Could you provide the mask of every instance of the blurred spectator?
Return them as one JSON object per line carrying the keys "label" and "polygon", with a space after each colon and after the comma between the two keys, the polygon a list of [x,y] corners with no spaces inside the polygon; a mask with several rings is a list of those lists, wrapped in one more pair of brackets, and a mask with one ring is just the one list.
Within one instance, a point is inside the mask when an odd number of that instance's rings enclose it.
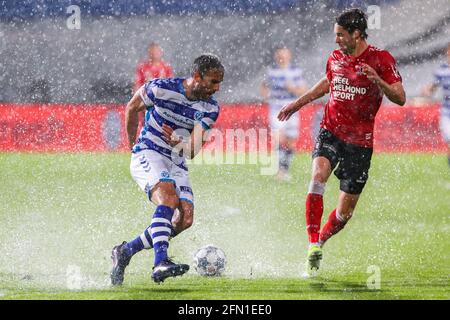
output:
{"label": "blurred spectator", "polygon": [[277,118],[278,113],[282,107],[307,91],[307,87],[303,77],[303,71],[298,67],[291,65],[292,55],[290,49],[283,47],[278,47],[275,51],[274,58],[275,64],[266,70],[265,79],[261,85],[261,94],[264,100],[269,106],[269,111],[270,125],[272,129],[278,129],[280,135],[279,158],[279,170],[277,178],[282,181],[289,181],[291,178],[289,171],[299,132],[299,117],[297,112],[289,121],[284,122],[280,122]]}
{"label": "blurred spectator", "polygon": [[135,76],[135,83],[133,92],[135,92],[145,83],[153,79],[158,78],[166,78],[173,77],[173,72],[171,67],[169,64],[162,60],[163,55],[163,51],[159,44],[152,42],[149,46],[147,51],[148,55],[148,59],[137,66]]}
{"label": "blurred spectator", "polygon": [[426,97],[431,97],[438,88],[442,86],[443,92],[443,99],[440,112],[440,127],[443,138],[447,145],[447,153],[449,168],[450,166],[450,44],[449,42],[446,49],[447,57],[447,62],[441,64],[439,68],[435,71],[434,76],[434,81],[430,84],[423,88],[422,95]]}

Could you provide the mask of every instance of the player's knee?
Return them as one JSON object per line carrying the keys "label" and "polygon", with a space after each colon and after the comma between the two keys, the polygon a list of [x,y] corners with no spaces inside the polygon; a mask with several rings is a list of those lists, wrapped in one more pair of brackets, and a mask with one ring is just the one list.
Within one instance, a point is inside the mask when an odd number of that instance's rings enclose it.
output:
{"label": "player's knee", "polygon": [[175,186],[171,183],[165,182],[161,182],[153,193],[152,198],[158,204],[165,205],[174,209],[178,207],[179,205],[179,199],[176,193]]}
{"label": "player's knee", "polygon": [[179,200],[176,194],[174,195],[169,195],[165,198],[164,203],[165,205],[170,207],[174,209],[178,207],[179,203]]}
{"label": "player's knee", "polygon": [[340,182],[340,190],[348,194],[357,195],[361,194],[365,186],[366,182],[367,179],[363,180],[361,181],[363,182],[358,182],[354,179],[342,179]]}
{"label": "player's knee", "polygon": [[318,181],[313,179],[310,182],[308,190],[308,193],[323,195],[325,191],[326,183]]}
{"label": "player's knee", "polygon": [[330,175],[330,170],[328,167],[324,166],[318,166],[314,168],[313,169],[312,178],[312,182],[320,183],[325,184],[327,181]]}
{"label": "player's knee", "polygon": [[315,183],[326,184],[326,183],[328,179],[328,175],[326,173],[320,172],[314,172],[312,176],[311,183]]}

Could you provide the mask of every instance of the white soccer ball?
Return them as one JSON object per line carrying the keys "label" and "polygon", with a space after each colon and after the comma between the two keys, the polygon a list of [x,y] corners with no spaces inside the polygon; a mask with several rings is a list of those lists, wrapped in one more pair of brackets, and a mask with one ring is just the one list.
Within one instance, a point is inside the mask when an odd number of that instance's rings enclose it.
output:
{"label": "white soccer ball", "polygon": [[219,248],[213,245],[208,245],[201,248],[195,253],[194,258],[194,267],[197,272],[202,276],[218,276],[222,275],[225,270],[226,262],[226,257],[224,252]]}

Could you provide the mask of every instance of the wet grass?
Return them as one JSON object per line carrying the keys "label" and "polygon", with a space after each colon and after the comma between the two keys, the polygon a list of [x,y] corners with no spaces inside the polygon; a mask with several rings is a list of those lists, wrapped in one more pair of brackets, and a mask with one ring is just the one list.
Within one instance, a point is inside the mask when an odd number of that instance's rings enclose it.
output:
{"label": "wet grass", "polygon": [[[450,173],[443,155],[376,154],[373,160],[370,178],[353,218],[342,232],[329,241],[324,249],[323,267],[320,276],[314,279],[301,279],[307,245],[304,218],[304,201],[310,174],[310,155],[297,154],[293,166],[294,180],[289,183],[277,183],[272,176],[262,176],[257,165],[190,165],[190,172],[196,203],[195,225],[171,241],[170,253],[179,261],[192,264],[192,254],[201,246],[212,242],[226,251],[228,263],[226,273],[222,278],[202,278],[192,270],[185,276],[165,281],[162,285],[155,285],[150,278],[153,254],[147,251],[135,256],[128,268],[124,285],[118,289],[109,287],[110,251],[113,245],[140,234],[148,224],[154,209],[129,175],[129,155],[123,154],[0,154],[0,299],[225,299],[449,299],[450,251]],[[326,190],[324,219],[337,203],[338,181],[332,176]]]}

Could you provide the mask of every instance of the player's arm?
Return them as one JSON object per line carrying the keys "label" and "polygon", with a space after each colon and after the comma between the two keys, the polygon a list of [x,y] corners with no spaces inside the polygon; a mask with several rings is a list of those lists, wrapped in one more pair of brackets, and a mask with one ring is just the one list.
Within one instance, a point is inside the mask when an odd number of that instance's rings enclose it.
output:
{"label": "player's arm", "polygon": [[133,94],[139,90],[141,86],[145,83],[145,77],[141,69],[141,65],[136,66],[135,75],[133,90]]}
{"label": "player's arm", "polygon": [[181,137],[174,134],[174,130],[169,126],[164,123],[162,127],[163,133],[163,139],[170,145],[175,148],[179,150],[183,150],[184,155],[189,159],[192,159],[199,153],[206,141],[205,136],[206,130],[200,122],[194,126],[192,133],[185,140]]}
{"label": "player's arm", "polygon": [[125,118],[127,134],[129,148],[132,149],[133,146],[136,140],[138,124],[139,124],[139,112],[143,111],[146,107],[140,95],[139,89],[133,96],[131,100],[127,104],[125,112]]}
{"label": "player's arm", "polygon": [[280,111],[278,115],[278,120],[283,121],[288,120],[293,114],[299,110],[305,105],[315,100],[320,98],[329,92],[329,88],[330,86],[329,81],[327,77],[324,77],[318,81],[314,86],[301,96],[295,101],[283,107]]}
{"label": "player's arm", "polygon": [[260,93],[262,97],[265,102],[267,101],[269,97],[269,93],[270,91],[266,83],[264,82],[262,82],[260,86]]}
{"label": "player's arm", "polygon": [[367,78],[377,84],[390,101],[399,105],[402,106],[406,103],[406,95],[401,80],[394,83],[390,84],[383,80],[373,68],[366,64],[363,64],[362,71],[366,74]]}
{"label": "player's arm", "polygon": [[435,92],[438,89],[439,85],[440,84],[435,83],[431,83],[423,88],[421,94],[425,97],[431,97]]}

